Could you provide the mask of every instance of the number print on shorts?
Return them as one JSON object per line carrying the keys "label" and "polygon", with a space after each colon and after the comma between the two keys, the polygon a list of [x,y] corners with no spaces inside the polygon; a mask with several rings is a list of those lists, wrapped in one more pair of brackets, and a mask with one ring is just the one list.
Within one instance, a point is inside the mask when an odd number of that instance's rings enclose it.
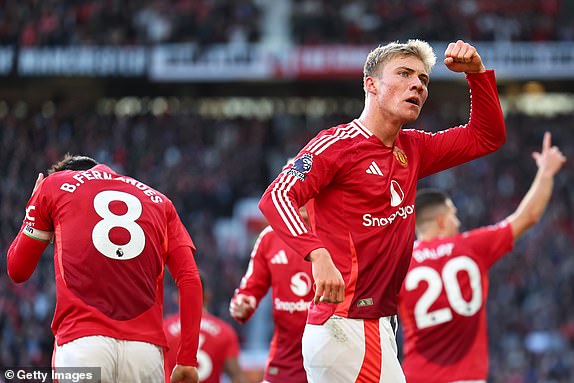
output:
{"label": "number print on shorts", "polygon": [[213,364],[209,354],[202,350],[202,347],[205,342],[205,336],[202,334],[199,335],[199,340],[197,356],[198,366],[198,371],[199,381],[202,382],[206,380],[211,374],[213,370]]}
{"label": "number print on shorts", "polygon": [[[411,270],[406,277],[405,287],[408,292],[416,289],[421,281],[427,282],[428,286],[416,304],[414,311],[414,315],[417,327],[422,329],[450,321],[453,317],[451,309],[463,316],[472,316],[481,308],[482,301],[481,275],[478,265],[469,256],[461,256],[447,261],[442,270],[442,277],[435,269],[425,266],[418,267]],[[464,299],[457,277],[457,272],[466,272],[468,276],[472,295],[469,302]],[[450,307],[447,307],[429,312],[429,308],[433,305],[444,287]]]}
{"label": "number print on shorts", "polygon": [[[145,246],[145,235],[143,229],[135,221],[142,215],[142,203],[134,196],[124,192],[107,190],[99,193],[95,196],[93,203],[96,213],[103,219],[94,226],[92,233],[92,240],[96,249],[106,257],[117,260],[128,260],[139,256],[142,252]],[[128,231],[130,235],[130,239],[128,243],[124,244],[116,244],[111,241],[109,237],[110,232],[113,227],[121,227]],[[114,201],[120,201],[126,204],[127,210],[125,214],[121,215],[117,215],[110,210],[110,203]]]}

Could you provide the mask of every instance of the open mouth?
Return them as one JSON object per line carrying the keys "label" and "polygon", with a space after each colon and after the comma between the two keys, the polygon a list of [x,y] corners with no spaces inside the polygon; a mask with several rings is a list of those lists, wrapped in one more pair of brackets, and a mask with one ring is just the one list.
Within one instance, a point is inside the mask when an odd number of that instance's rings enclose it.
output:
{"label": "open mouth", "polygon": [[417,106],[419,106],[419,100],[417,98],[413,97],[411,98],[409,98],[405,101],[412,104],[413,104]]}

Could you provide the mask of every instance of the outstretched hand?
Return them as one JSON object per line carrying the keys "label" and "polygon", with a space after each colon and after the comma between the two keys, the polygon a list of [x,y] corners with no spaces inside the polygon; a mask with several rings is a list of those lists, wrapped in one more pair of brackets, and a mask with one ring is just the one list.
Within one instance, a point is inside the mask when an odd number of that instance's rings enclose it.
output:
{"label": "outstretched hand", "polygon": [[566,161],[566,157],[564,155],[557,146],[551,146],[551,133],[547,131],[544,135],[543,141],[542,148],[541,152],[533,152],[532,155],[539,169],[549,176],[554,176],[560,169]]}
{"label": "outstretched hand", "polygon": [[459,39],[456,43],[450,43],[446,49],[444,63],[448,69],[454,72],[479,73],[485,72],[486,69],[479,54],[478,53],[475,47]]}

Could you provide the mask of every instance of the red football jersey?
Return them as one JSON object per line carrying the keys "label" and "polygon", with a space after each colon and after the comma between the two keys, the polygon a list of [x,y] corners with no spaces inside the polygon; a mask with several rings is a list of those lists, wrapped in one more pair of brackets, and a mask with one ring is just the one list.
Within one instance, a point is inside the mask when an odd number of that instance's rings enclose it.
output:
{"label": "red football jersey", "polygon": [[[505,127],[496,89],[494,72],[488,71],[481,74],[466,74],[473,97],[469,123],[433,134],[417,130],[401,130],[392,147],[387,147],[357,120],[321,132],[305,146],[290,166],[283,170],[262,196],[259,207],[280,237],[302,257],[319,248],[326,248],[345,281],[345,301],[338,305],[325,304],[311,305],[308,321],[312,324],[322,324],[333,314],[345,317],[371,319],[397,314],[396,298],[409,265],[414,239],[414,204],[417,181],[421,178],[492,152],[502,145],[505,139]],[[311,198],[315,200],[316,231],[312,232],[305,227],[297,209]]]}
{"label": "red football jersey", "polygon": [[[223,373],[225,360],[229,358],[238,358],[240,349],[238,337],[233,328],[223,320],[209,313],[204,311],[202,315],[199,339],[199,346],[197,354],[199,381],[203,383],[219,383],[222,372]],[[176,363],[176,357],[181,338],[181,327],[179,314],[175,314],[166,318],[164,322],[164,328],[168,342],[169,350],[165,357],[166,383],[170,383],[170,375]]]}
{"label": "red football jersey", "polygon": [[134,179],[117,174],[105,165],[98,165],[87,171],[60,171],[47,176],[28,202],[24,224],[25,230],[32,233],[36,230],[54,233],[54,261],[57,301],[52,326],[58,346],[83,336],[100,335],[126,340],[144,341],[162,346],[166,346],[162,318],[164,265],[168,254],[185,245],[195,251],[194,244],[179,218],[171,201],[161,193]]}
{"label": "red football jersey", "polygon": [[235,292],[256,297],[257,304],[266,294],[271,287],[273,308],[274,332],[265,371],[265,380],[272,383],[307,383],[306,374],[303,366],[302,349],[301,341],[306,321],[309,303],[314,297],[311,263],[306,261],[287,246],[269,226],[260,233],[253,249],[248,269],[241,282],[240,288]]}
{"label": "red football jersey", "polygon": [[408,383],[434,383],[467,380],[486,380],[488,373],[488,351],[486,313],[485,307],[488,290],[488,269],[502,256],[513,248],[513,236],[511,226],[505,222],[498,225],[487,227],[450,237],[416,242],[409,270],[399,296],[399,311],[405,337],[403,367]]}

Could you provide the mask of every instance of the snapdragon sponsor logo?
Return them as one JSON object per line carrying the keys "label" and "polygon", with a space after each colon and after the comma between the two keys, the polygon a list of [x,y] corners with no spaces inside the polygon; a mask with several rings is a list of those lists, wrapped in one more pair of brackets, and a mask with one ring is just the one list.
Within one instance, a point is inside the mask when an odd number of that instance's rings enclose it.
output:
{"label": "snapdragon sponsor logo", "polygon": [[392,214],[387,217],[376,217],[369,213],[363,215],[363,219],[362,224],[367,227],[381,227],[386,226],[391,224],[398,218],[406,219],[410,215],[414,213],[414,204],[413,204],[398,208],[393,214]]}
{"label": "snapdragon sponsor logo", "polygon": [[311,290],[313,284],[311,278],[304,272],[299,272],[292,276],[290,283],[290,287],[292,292],[296,295],[302,297],[306,296]]}
{"label": "snapdragon sponsor logo", "polygon": [[285,311],[290,313],[307,311],[309,307],[310,303],[305,301],[301,299],[295,302],[291,301],[283,301],[279,298],[275,298],[274,302],[275,310],[280,311]]}

